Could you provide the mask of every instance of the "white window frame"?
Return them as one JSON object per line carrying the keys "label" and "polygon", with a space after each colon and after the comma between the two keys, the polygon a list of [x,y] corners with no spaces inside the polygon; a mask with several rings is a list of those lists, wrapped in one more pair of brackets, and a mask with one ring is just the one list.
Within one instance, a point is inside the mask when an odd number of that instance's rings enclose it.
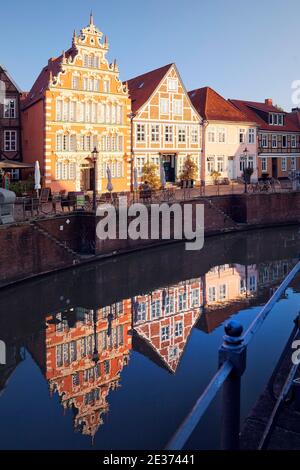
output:
{"label": "white window frame", "polygon": [[[168,90],[169,92],[173,92],[177,93],[178,91],[178,80],[177,78],[173,78],[169,77],[168,80]],[[174,85],[176,86],[173,86]]]}
{"label": "white window frame", "polygon": [[168,315],[173,314],[174,312],[175,303],[174,300],[174,296],[172,295],[168,295],[165,299],[165,314]]}
{"label": "white window frame", "polygon": [[178,142],[181,143],[185,143],[186,141],[186,127],[184,126],[178,126]]}
{"label": "white window frame", "polygon": [[215,172],[215,156],[208,156],[206,160],[207,171],[210,175],[214,170]]}
{"label": "white window frame", "polygon": [[152,124],[151,127],[151,142],[159,142],[160,140],[160,128],[159,124]]}
{"label": "white window frame", "polygon": [[166,326],[161,326],[160,336],[161,340],[161,342],[168,341],[170,338],[170,329],[169,325],[164,325]]}
{"label": "white window frame", "polygon": [[3,150],[6,152],[13,152],[17,151],[18,146],[17,143],[17,131],[15,130],[5,130],[3,136],[4,137],[3,142]]}
{"label": "white window frame", "polygon": [[225,169],[225,157],[223,156],[217,156],[216,162],[217,164],[217,171],[221,173],[224,173]]}
{"label": "white window frame", "polygon": [[169,114],[170,107],[170,103],[169,98],[160,98],[160,114],[165,114],[163,115]]}
{"label": "white window frame", "polygon": [[218,128],[218,143],[226,143],[226,128],[225,128],[221,127],[223,128]]}
{"label": "white window frame", "polygon": [[156,300],[152,300],[151,305],[151,318],[152,320],[158,318],[160,318],[161,314],[161,301],[158,299],[154,299]]}
{"label": "white window frame", "polygon": [[216,141],[216,129],[213,127],[209,128],[208,127],[207,134],[208,143],[215,143]]}
{"label": "white window frame", "polygon": [[286,172],[287,170],[287,157],[282,157],[281,160],[281,170],[282,172]]}
{"label": "white window frame", "polygon": [[147,161],[146,156],[136,156],[136,165],[138,176],[141,177],[143,173],[143,168]]}
{"label": "white window frame", "polygon": [[173,126],[171,125],[165,125],[165,130],[164,134],[165,142],[168,143],[172,143],[173,141]]}
{"label": "white window frame", "polygon": [[138,303],[137,314],[136,322],[141,322],[146,321],[147,315],[147,304],[144,300],[144,302],[140,302]]}
{"label": "white window frame", "polygon": [[180,292],[178,295],[178,311],[185,311],[187,308],[187,297],[186,292]]}
{"label": "white window frame", "polygon": [[248,143],[250,144],[254,144],[255,142],[255,129],[253,128],[249,128],[248,135]]}
{"label": "white window frame", "polygon": [[277,134],[272,134],[272,147],[273,149],[277,148],[278,144]]}
{"label": "white window frame", "polygon": [[267,159],[266,157],[262,157],[261,160],[261,169],[262,173],[266,173],[267,171]]}
{"label": "white window frame", "polygon": [[145,124],[136,124],[136,138],[137,142],[145,142],[146,136],[146,129]]}
{"label": "white window frame", "polygon": [[15,98],[5,98],[4,101],[3,113],[3,117],[6,119],[15,119],[17,116],[17,103]]}
{"label": "white window frame", "polygon": [[175,99],[174,97],[173,102],[173,115],[178,116],[182,116],[183,110],[183,104],[182,99]]}
{"label": "white window frame", "polygon": [[183,336],[183,323],[180,319],[180,321],[176,321],[175,324],[174,335],[176,338],[182,336]]}
{"label": "white window frame", "polygon": [[246,139],[246,129],[244,128],[240,128],[239,131],[239,143],[241,144],[245,143]]}
{"label": "white window frame", "polygon": [[79,76],[74,74],[72,76],[72,89],[78,90],[79,88]]}
{"label": "white window frame", "polygon": [[191,307],[198,307],[200,304],[200,289],[198,288],[193,288],[191,291]]}
{"label": "white window frame", "polygon": [[56,180],[64,180],[66,181],[75,180],[76,173],[75,164],[74,162],[67,162],[69,163],[63,162],[56,162],[55,172],[55,176]]}
{"label": "white window frame", "polygon": [[225,300],[227,297],[227,286],[226,284],[222,284],[220,285],[219,286],[219,300]]}
{"label": "white window frame", "polygon": [[[288,136],[285,134],[283,134],[282,137],[282,148],[287,148],[288,146]],[[283,145],[284,137],[285,139],[285,145]]]}
{"label": "white window frame", "polygon": [[297,168],[296,157],[291,157],[290,162],[290,166],[291,170],[296,170]]}
{"label": "white window frame", "polygon": [[191,143],[194,144],[198,144],[199,140],[199,131],[198,127],[194,126],[192,127],[191,128]]}
{"label": "white window frame", "polygon": [[292,148],[296,148],[297,146],[297,137],[294,133],[291,137],[291,146]]}
{"label": "white window frame", "polygon": [[211,304],[211,302],[215,302],[216,300],[216,287],[214,286],[209,286],[208,289],[208,300]]}
{"label": "white window frame", "polygon": [[262,134],[262,138],[261,142],[262,144],[262,148],[268,148],[268,134]]}

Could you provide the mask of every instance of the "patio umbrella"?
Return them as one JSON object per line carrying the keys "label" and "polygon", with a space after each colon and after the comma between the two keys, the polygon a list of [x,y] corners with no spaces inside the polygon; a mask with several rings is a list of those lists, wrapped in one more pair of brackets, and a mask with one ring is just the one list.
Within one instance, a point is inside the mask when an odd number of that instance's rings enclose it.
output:
{"label": "patio umbrella", "polygon": [[113,190],[112,180],[111,171],[108,165],[107,170],[107,190],[111,193]]}
{"label": "patio umbrella", "polygon": [[138,190],[138,175],[137,168],[134,168],[133,179],[133,187],[134,191]]}
{"label": "patio umbrella", "polygon": [[33,165],[16,161],[11,161],[7,159],[3,160],[0,160],[0,169],[18,169],[33,168]]}
{"label": "patio umbrella", "polygon": [[37,198],[39,195],[39,191],[41,188],[41,176],[39,163],[37,160],[35,163],[35,168],[34,177],[35,185],[34,187],[37,192]]}
{"label": "patio umbrella", "polygon": [[166,179],[164,167],[161,163],[160,170],[160,175],[161,185],[163,189],[165,188],[166,184]]}

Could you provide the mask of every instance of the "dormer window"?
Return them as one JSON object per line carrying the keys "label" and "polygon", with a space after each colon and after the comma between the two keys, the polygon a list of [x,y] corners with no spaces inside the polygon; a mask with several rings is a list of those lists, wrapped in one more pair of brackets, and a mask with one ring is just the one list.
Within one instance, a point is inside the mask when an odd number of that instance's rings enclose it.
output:
{"label": "dormer window", "polygon": [[277,125],[281,126],[285,123],[284,122],[283,114],[275,113],[270,113],[269,116],[269,124],[272,125]]}

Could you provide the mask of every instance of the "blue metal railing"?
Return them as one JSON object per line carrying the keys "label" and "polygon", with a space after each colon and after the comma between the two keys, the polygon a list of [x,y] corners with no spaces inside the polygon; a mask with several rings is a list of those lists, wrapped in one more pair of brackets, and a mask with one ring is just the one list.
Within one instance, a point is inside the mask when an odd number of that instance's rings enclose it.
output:
{"label": "blue metal railing", "polygon": [[300,270],[300,262],[298,262],[281,284],[250,325],[244,335],[242,335],[243,329],[239,323],[233,320],[228,323],[225,327],[225,332],[224,341],[219,351],[219,359],[220,367],[192,409],[166,447],[167,450],[180,450],[191,436],[195,428],[220,389],[223,388],[222,403],[222,413],[221,448],[225,450],[235,450],[239,448],[240,414],[240,399],[241,377],[246,367],[246,354],[247,346],[259,329],[276,303],[280,298],[293,279]]}

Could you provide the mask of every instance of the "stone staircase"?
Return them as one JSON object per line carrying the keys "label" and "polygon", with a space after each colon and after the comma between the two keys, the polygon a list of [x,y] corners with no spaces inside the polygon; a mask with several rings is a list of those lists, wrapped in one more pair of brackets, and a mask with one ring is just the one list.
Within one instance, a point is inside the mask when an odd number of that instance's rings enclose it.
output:
{"label": "stone staircase", "polygon": [[81,260],[81,256],[75,251],[68,246],[66,241],[61,241],[57,238],[51,234],[45,229],[41,227],[35,222],[31,222],[30,224],[36,232],[37,231],[42,235],[50,240],[65,251],[67,253],[73,257],[73,264],[78,264]]}
{"label": "stone staircase", "polygon": [[224,217],[224,222],[227,221],[230,225],[231,226],[237,227],[239,224],[235,221],[225,212],[213,203],[211,199],[206,199],[206,200],[210,207],[214,209],[217,212]]}

